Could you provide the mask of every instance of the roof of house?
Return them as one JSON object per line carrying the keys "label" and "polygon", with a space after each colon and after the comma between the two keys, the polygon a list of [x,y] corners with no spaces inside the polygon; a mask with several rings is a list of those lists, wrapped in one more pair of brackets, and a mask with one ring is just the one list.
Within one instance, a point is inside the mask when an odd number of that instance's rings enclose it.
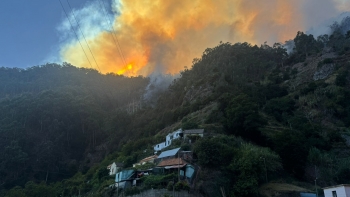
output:
{"label": "roof of house", "polygon": [[157,158],[159,157],[157,155],[153,155],[148,157],[147,157],[141,160],[139,163],[148,162]]}
{"label": "roof of house", "polygon": [[172,158],[170,159],[166,159],[160,162],[157,166],[160,167],[168,166],[181,165],[188,164],[181,158]]}
{"label": "roof of house", "polygon": [[174,149],[162,152],[158,157],[158,159],[166,157],[175,156],[180,149],[181,148],[177,148],[175,149]]}
{"label": "roof of house", "polygon": [[[135,170],[124,170],[116,174],[116,179],[115,181],[117,182],[127,180],[131,178],[131,177],[135,172]],[[119,180],[117,178],[118,176]]]}
{"label": "roof of house", "polygon": [[204,129],[192,129],[190,130],[184,130],[183,133],[186,134],[203,134],[204,133]]}
{"label": "roof of house", "polygon": [[341,185],[330,186],[322,188],[322,189],[326,189],[340,187],[350,187],[350,184],[339,184]]}
{"label": "roof of house", "polygon": [[178,130],[172,132],[167,135],[168,137],[168,135],[172,135],[176,133],[181,133],[182,131],[182,129],[178,129]]}
{"label": "roof of house", "polygon": [[300,193],[300,197],[316,197],[316,194],[312,193]]}

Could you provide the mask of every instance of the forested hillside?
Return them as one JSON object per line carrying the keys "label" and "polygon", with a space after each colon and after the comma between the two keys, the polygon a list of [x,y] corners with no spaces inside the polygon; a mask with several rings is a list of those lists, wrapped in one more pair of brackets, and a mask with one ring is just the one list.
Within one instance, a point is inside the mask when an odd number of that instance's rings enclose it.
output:
{"label": "forested hillside", "polygon": [[5,187],[11,187],[15,184],[22,184],[30,180],[56,181],[74,175],[77,171],[81,162],[85,159],[87,153],[104,144],[108,144],[109,148],[116,147],[120,138],[109,138],[123,134],[115,132],[115,124],[114,120],[121,112],[123,117],[130,100],[139,100],[143,94],[149,79],[141,77],[128,78],[111,74],[103,75],[94,70],[88,69],[79,69],[68,64],[61,65],[52,64],[24,69],[0,68],[1,94],[0,132],[1,156],[1,185]]}
{"label": "forested hillside", "polygon": [[[178,145],[194,152],[196,159],[195,164],[201,167],[199,179],[193,189],[205,196],[220,196],[219,188],[224,187],[228,196],[259,196],[259,187],[266,182],[304,183],[308,188],[317,179],[318,188],[335,184],[350,183],[350,129],[350,104],[348,100],[350,93],[350,32],[348,26],[350,18],[346,18],[341,22],[331,26],[332,34],[315,37],[299,31],[293,41],[296,45],[290,55],[281,44],[254,46],[248,43],[221,43],[216,47],[206,49],[201,57],[193,60],[193,65],[183,70],[180,77],[173,82],[166,91],[153,96],[157,101],[155,106],[142,98],[150,79],[141,77],[130,78],[111,74],[103,75],[94,70],[77,68],[68,64],[61,65],[49,64],[23,70],[0,68],[0,158],[0,184],[3,196],[35,196],[35,192],[44,193],[48,196],[74,196],[81,192],[89,196],[117,195],[103,188],[113,183],[113,177],[107,177],[106,166],[113,161],[123,162],[126,168],[153,152],[152,145],[160,142],[167,133],[179,128],[205,128],[205,137],[192,144],[179,143]],[[127,105],[134,100],[141,101],[137,111],[127,112]]]}

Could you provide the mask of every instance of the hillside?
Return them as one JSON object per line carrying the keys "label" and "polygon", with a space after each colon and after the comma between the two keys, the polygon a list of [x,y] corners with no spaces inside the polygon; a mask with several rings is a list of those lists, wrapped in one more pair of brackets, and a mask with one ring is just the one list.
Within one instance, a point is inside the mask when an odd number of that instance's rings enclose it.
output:
{"label": "hillside", "polygon": [[[349,147],[350,105],[347,99],[350,95],[349,59],[350,41],[350,31],[343,33],[340,23],[332,27],[333,33],[316,38],[299,31],[294,39],[294,53],[288,54],[281,44],[254,46],[248,43],[221,43],[216,47],[206,49],[201,57],[194,59],[192,67],[182,71],[181,76],[172,83],[167,90],[153,95],[156,104],[142,98],[150,79],[141,77],[129,78],[112,74],[102,75],[92,69],[80,69],[68,64],[61,65],[49,64],[24,70],[0,68],[0,141],[0,184],[3,196],[37,196],[33,192],[45,193],[49,196],[73,196],[82,193],[89,196],[116,195],[115,190],[103,189],[114,182],[114,177],[109,177],[106,168],[113,161],[122,162],[127,169],[141,159],[153,153],[153,145],[162,141],[166,134],[180,128],[204,128],[205,137],[191,144],[179,141],[176,145],[194,152],[195,164],[201,168],[198,179],[191,189],[205,196],[221,196],[220,187],[230,196],[259,196],[259,187],[268,181],[298,184],[305,186],[305,191],[314,191],[313,185],[316,177],[318,187],[350,183],[350,154]],[[135,101],[139,103],[137,110],[129,111],[127,105]],[[147,185],[145,180],[144,189],[155,186],[164,187],[159,183]]]}

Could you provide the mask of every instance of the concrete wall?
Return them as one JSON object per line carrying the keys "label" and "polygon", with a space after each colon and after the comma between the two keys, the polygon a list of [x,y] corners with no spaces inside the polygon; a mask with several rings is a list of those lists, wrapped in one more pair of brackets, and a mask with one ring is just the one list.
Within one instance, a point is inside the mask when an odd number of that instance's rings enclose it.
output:
{"label": "concrete wall", "polygon": [[165,144],[167,142],[164,142],[160,143],[154,146],[154,151],[159,151],[166,147]]}
{"label": "concrete wall", "polygon": [[[337,187],[324,189],[324,193],[325,197],[333,197],[333,196],[332,192],[335,191],[336,191],[337,197],[350,197],[350,193],[347,194],[346,191],[345,187],[343,186],[339,186],[341,187]],[[346,188],[349,189],[347,186]]]}

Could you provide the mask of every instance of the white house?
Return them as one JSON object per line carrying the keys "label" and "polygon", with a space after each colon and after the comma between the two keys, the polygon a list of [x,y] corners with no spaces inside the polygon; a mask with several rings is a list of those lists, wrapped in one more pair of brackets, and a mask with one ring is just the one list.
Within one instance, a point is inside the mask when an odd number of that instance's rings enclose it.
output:
{"label": "white house", "polygon": [[341,184],[343,185],[339,185],[327,187],[323,188],[324,192],[324,196],[327,197],[350,197],[350,184]]}
{"label": "white house", "polygon": [[181,128],[173,132],[168,134],[166,137],[166,141],[155,145],[154,148],[155,154],[158,150],[159,151],[171,145],[172,140],[181,138],[182,137],[182,133],[183,133]]}
{"label": "white house", "polygon": [[182,134],[182,130],[181,128],[173,132],[168,134],[166,137],[166,147],[170,145],[171,145],[172,140],[176,139],[181,138]]}
{"label": "white house", "polygon": [[166,142],[161,142],[163,143],[156,144],[154,147],[155,154],[158,150],[159,151],[166,147]]}
{"label": "white house", "polygon": [[117,163],[113,162],[113,163],[107,166],[107,168],[109,171],[109,175],[113,175],[116,174],[119,169],[123,167],[123,164],[119,163]]}

